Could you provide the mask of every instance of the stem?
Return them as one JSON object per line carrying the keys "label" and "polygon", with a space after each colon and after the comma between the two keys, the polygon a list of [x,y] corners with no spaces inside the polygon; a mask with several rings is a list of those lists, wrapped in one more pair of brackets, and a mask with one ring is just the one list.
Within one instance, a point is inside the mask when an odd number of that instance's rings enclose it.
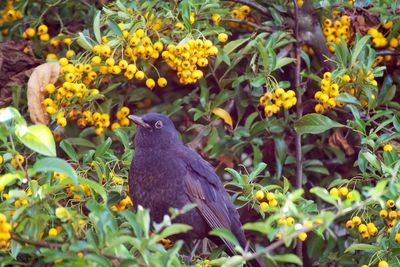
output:
{"label": "stem", "polygon": [[[24,244],[28,244],[32,245],[36,247],[42,247],[54,249],[60,249],[62,248],[64,244],[62,243],[51,242],[34,240],[22,238],[22,237],[13,232],[11,232],[11,238],[19,243]],[[116,256],[104,253],[100,253],[104,256],[112,260],[115,260],[122,261],[122,259]],[[87,249],[79,250],[85,254],[90,253],[97,253],[96,251]]]}
{"label": "stem", "polygon": [[[28,181],[29,181],[29,175],[27,171],[22,165],[17,156],[16,160],[20,169],[25,173],[25,176]],[[15,145],[13,139],[12,134],[8,135],[10,136],[10,140],[13,151],[16,151]]]}
{"label": "stem", "polygon": [[221,19],[221,21],[226,22],[233,22],[241,24],[245,24],[254,28],[254,30],[263,32],[267,32],[269,33],[273,32],[273,29],[270,27],[266,26],[262,26],[249,21],[243,19],[243,20],[236,19],[230,18],[223,18],[225,19]]}
{"label": "stem", "polygon": [[233,0],[235,1],[229,0],[236,3],[240,3],[244,5],[247,5],[251,7],[256,10],[257,10],[261,13],[267,16],[270,14],[268,10],[268,9],[254,1],[248,0]]}
{"label": "stem", "polygon": [[[297,117],[299,120],[302,116],[302,96],[300,91],[301,79],[301,56],[300,58],[301,52],[301,48],[299,31],[299,27],[298,12],[299,14],[298,6],[296,0],[293,0],[294,8],[294,33],[296,41],[294,44],[295,51],[295,60],[294,83],[296,91],[296,95],[297,99],[296,108]],[[297,133],[295,137],[296,155],[296,183],[295,181],[296,188],[301,188],[303,180],[302,179],[302,171],[303,173],[302,164],[302,154],[301,147],[302,149],[301,139],[301,135]],[[303,261],[303,252],[302,254],[303,246],[303,242],[299,241],[296,248],[296,253],[299,258]]]}

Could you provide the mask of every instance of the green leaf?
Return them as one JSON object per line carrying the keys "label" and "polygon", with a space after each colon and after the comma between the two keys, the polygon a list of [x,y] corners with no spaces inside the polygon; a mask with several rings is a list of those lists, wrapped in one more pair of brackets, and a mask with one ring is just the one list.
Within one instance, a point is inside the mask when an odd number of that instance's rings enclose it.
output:
{"label": "green leaf", "polygon": [[68,162],[62,159],[58,158],[44,158],[36,161],[33,167],[36,172],[57,172],[65,174],[69,177],[75,182],[73,183],[77,183],[78,179],[77,173],[76,172]]}
{"label": "green leaf", "polygon": [[294,127],[297,133],[300,134],[317,134],[322,133],[332,128],[342,127],[346,127],[345,125],[338,123],[323,115],[314,113],[312,114],[308,114],[304,116],[295,122]]}
{"label": "green leaf", "polygon": [[226,55],[228,55],[234,51],[239,47],[249,40],[249,38],[246,38],[242,39],[237,39],[232,41],[228,43],[224,46],[223,50]]}
{"label": "green leaf", "polygon": [[86,37],[82,32],[79,32],[78,35],[77,41],[78,45],[82,47],[84,49],[88,51],[91,51],[92,50],[92,46],[91,44]]}
{"label": "green leaf", "polygon": [[282,67],[291,63],[295,61],[295,59],[293,58],[284,57],[282,58],[278,58],[276,64],[272,70],[272,71],[282,68]]}
{"label": "green leaf", "polygon": [[359,100],[353,96],[347,93],[342,93],[335,97],[336,100],[344,103],[353,104],[360,106],[361,106],[361,104]]}
{"label": "green leaf", "polygon": [[96,150],[94,157],[97,158],[95,157],[100,157],[104,155],[110,147],[112,143],[112,141],[110,137],[108,137],[105,142],[102,143]]}
{"label": "green leaf", "polygon": [[107,19],[108,25],[112,32],[114,32],[114,34],[119,35],[117,36],[123,37],[123,34],[117,23],[111,19]]}
{"label": "green leaf", "polygon": [[98,43],[101,43],[101,39],[100,24],[100,19],[101,11],[97,11],[95,16],[94,18],[93,25],[93,29],[95,37]]}
{"label": "green leaf", "polygon": [[298,265],[302,265],[302,263],[301,259],[297,256],[293,254],[283,254],[281,255],[275,255],[271,257],[274,260],[280,262],[286,262],[296,264]]}
{"label": "green leaf", "polygon": [[181,233],[184,233],[192,229],[192,226],[186,225],[187,224],[182,224],[176,223],[178,224],[173,224],[165,228],[160,234],[160,239],[166,238],[173,235]]}
{"label": "green leaf", "polygon": [[3,123],[9,120],[15,120],[16,123],[22,125],[26,125],[26,122],[21,115],[18,110],[13,107],[8,107],[6,108],[0,109],[0,123]]}
{"label": "green leaf", "polygon": [[182,18],[186,27],[190,27],[190,9],[191,5],[189,0],[184,0],[179,3],[179,10],[181,13]]}
{"label": "green leaf", "polygon": [[355,64],[356,61],[360,53],[367,43],[370,38],[370,36],[368,35],[364,36],[361,39],[357,41],[352,50],[351,57],[351,65]]}
{"label": "green leaf", "polygon": [[319,187],[314,187],[309,191],[312,193],[316,195],[323,200],[334,205],[337,205],[337,201],[333,198],[325,188]]}
{"label": "green leaf", "polygon": [[371,164],[376,170],[381,171],[381,165],[379,161],[376,156],[368,151],[366,151],[362,153],[361,156]]}
{"label": "green leaf", "polygon": [[129,145],[129,138],[125,131],[123,129],[119,128],[117,129],[116,129],[115,133],[119,138],[125,149],[126,150],[128,150],[130,148]]}
{"label": "green leaf", "polygon": [[256,167],[251,173],[249,176],[251,180],[252,180],[258,176],[267,166],[267,164],[263,162],[260,162]]}
{"label": "green leaf", "polygon": [[375,252],[380,250],[381,249],[377,246],[372,245],[368,244],[351,244],[345,251],[345,253],[351,252],[357,250],[366,251]]}
{"label": "green leaf", "polygon": [[15,133],[19,140],[26,146],[32,150],[40,154],[47,156],[56,156],[56,150],[54,138],[52,133],[48,127],[44,125],[34,125],[27,127],[24,125],[17,125]]}
{"label": "green leaf", "polygon": [[268,234],[274,229],[268,225],[264,222],[255,222],[253,223],[247,223],[241,227],[245,230],[247,230],[256,231],[264,234]]}
{"label": "green leaf", "polygon": [[78,157],[76,152],[71,144],[68,140],[63,140],[60,142],[60,146],[68,156],[70,158],[75,161],[78,161]]}
{"label": "green leaf", "polygon": [[16,172],[14,173],[8,173],[1,176],[0,177],[0,191],[3,191],[5,187],[13,182],[17,179],[23,179],[24,177],[22,173],[23,172]]}
{"label": "green leaf", "polygon": [[232,232],[227,229],[223,228],[216,228],[218,229],[214,229],[208,233],[211,235],[216,236],[217,236],[226,240],[236,246],[237,245],[239,245],[239,243],[237,239],[233,234]]}

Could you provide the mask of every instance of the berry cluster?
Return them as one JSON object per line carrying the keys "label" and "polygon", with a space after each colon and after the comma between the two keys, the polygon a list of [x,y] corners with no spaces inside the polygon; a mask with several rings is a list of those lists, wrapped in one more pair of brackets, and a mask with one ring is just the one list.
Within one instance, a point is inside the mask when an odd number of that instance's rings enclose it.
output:
{"label": "berry cluster", "polygon": [[20,154],[16,154],[11,160],[11,164],[14,168],[18,168],[20,163],[21,165],[23,164],[25,160],[24,156]]}
{"label": "berry cluster", "polygon": [[[350,27],[350,23],[351,21],[349,16],[345,15],[344,15],[334,20],[328,19],[328,18],[324,20],[322,29],[327,43],[339,43],[341,38],[347,43],[350,41],[353,34]],[[333,45],[329,44],[328,49],[333,53],[335,52],[335,48]]]}
{"label": "berry cluster", "polygon": [[285,92],[285,90],[281,88],[277,88],[272,92],[267,92],[262,96],[259,98],[260,105],[264,107],[265,116],[270,117],[274,114],[278,113],[281,107],[285,109],[289,109],[294,106],[297,102],[297,99],[293,90],[289,90]]}
{"label": "berry cluster", "polygon": [[260,202],[259,205],[260,209],[264,212],[266,212],[269,207],[274,207],[278,206],[278,202],[274,193],[272,192],[264,192],[263,190],[259,190],[255,192],[255,198]]}
{"label": "berry cluster", "polygon": [[[255,22],[254,18],[250,15],[251,11],[252,11],[250,7],[246,5],[240,5],[242,6],[238,6],[234,7],[230,14],[233,19],[239,20],[243,20],[254,23]],[[240,27],[244,29],[250,31],[254,31],[253,27],[242,23],[234,22],[228,22],[227,24],[229,27],[236,28]]]}
{"label": "berry cluster", "polygon": [[354,193],[353,191],[348,191],[350,190],[346,187],[344,186],[339,188],[335,187],[334,187],[329,190],[329,194],[334,197],[341,197],[345,198],[349,200],[353,199]]}
{"label": "berry cluster", "polygon": [[[356,228],[362,239],[368,239],[377,236],[379,232],[379,230],[375,223],[371,222],[373,218],[369,217],[368,220],[370,222],[362,222],[362,219],[358,216],[354,216],[348,220],[345,225],[347,229],[351,230]],[[385,223],[382,229],[386,228],[386,232],[389,236],[392,231],[392,227],[396,224],[398,216],[400,218],[400,210],[396,210],[395,202],[392,198],[386,201],[386,205],[387,209],[381,209],[379,213],[379,217],[383,219]],[[394,241],[400,245],[400,233],[396,233],[394,236]]]}
{"label": "berry cluster", "polygon": [[111,206],[111,210],[115,212],[124,210],[129,206],[133,206],[133,204],[129,196],[126,196],[125,198],[121,200],[118,204]]}
{"label": "berry cluster", "polygon": [[166,62],[173,70],[177,71],[177,75],[180,83],[185,84],[191,84],[196,82],[203,77],[203,72],[197,68],[200,67],[205,67],[209,64],[208,57],[215,56],[218,52],[218,50],[213,44],[210,40],[190,39],[185,44],[181,44],[175,45],[171,44],[167,46],[167,50],[162,53],[163,58]]}
{"label": "berry cluster", "polygon": [[[372,36],[372,43],[375,48],[384,48],[388,46],[389,44],[389,47],[394,49],[398,47],[400,40],[400,35],[396,36],[389,37],[391,35],[389,31],[392,29],[393,25],[393,21],[386,21],[382,23],[383,32],[379,30],[379,27],[373,28],[368,29],[367,33]],[[388,36],[388,37],[385,37],[385,35]]]}
{"label": "berry cluster", "polygon": [[9,242],[11,238],[11,226],[6,217],[3,213],[0,213],[0,249],[4,248],[8,248],[10,244]]}
{"label": "berry cluster", "polygon": [[122,126],[123,127],[129,126],[130,125],[130,121],[127,117],[130,113],[130,109],[127,107],[123,106],[120,110],[117,111],[116,117],[118,121],[119,122],[115,122],[111,125],[111,129],[114,131]]}
{"label": "berry cluster", "polygon": [[[14,6],[14,2],[17,2],[13,0],[6,0],[4,8],[1,10],[0,11],[0,25],[7,23],[9,23],[17,20],[23,18],[23,15],[21,11],[15,9]],[[6,28],[1,31],[2,35],[6,36],[9,32],[7,28]]]}

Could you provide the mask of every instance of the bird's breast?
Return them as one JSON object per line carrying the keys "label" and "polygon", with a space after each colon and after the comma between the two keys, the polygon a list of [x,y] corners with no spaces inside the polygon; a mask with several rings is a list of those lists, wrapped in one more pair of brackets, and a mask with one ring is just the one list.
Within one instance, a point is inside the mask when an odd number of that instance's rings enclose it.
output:
{"label": "bird's breast", "polygon": [[167,151],[159,151],[149,150],[147,151],[136,151],[135,157],[130,170],[129,179],[130,192],[134,203],[149,208],[156,221],[161,220],[163,215],[168,213],[169,207],[177,208],[181,208],[189,202],[188,196],[184,193],[184,186],[183,177],[186,168],[182,162],[174,155]]}

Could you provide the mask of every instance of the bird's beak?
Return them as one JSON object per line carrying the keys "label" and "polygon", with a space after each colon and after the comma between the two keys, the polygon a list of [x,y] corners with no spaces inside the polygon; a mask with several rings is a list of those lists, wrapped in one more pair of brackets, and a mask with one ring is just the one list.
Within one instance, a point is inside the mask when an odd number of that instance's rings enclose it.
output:
{"label": "bird's beak", "polygon": [[128,118],[130,119],[136,124],[145,128],[151,128],[151,126],[147,123],[140,117],[135,115],[129,115]]}

